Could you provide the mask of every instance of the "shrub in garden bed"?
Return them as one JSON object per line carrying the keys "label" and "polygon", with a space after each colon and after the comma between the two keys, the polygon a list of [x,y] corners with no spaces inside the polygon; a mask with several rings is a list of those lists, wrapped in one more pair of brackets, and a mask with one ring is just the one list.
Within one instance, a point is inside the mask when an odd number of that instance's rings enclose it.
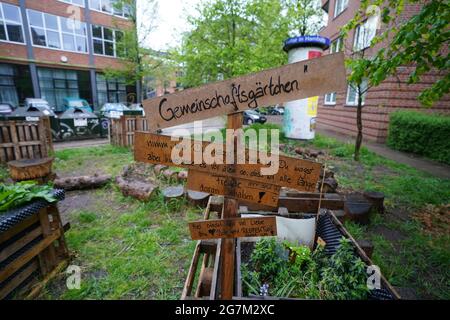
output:
{"label": "shrub in garden bed", "polygon": [[412,111],[399,111],[391,113],[390,118],[387,145],[394,149],[402,151],[410,152],[428,157],[445,163],[450,164],[450,116],[446,116],[441,114],[428,114]]}
{"label": "shrub in garden bed", "polygon": [[312,251],[306,246],[296,246],[286,242],[280,243],[274,238],[264,238],[256,243],[248,263],[242,264],[241,269],[244,295],[260,295],[263,290],[267,295],[275,297],[313,299],[366,299],[368,295],[366,267],[363,261],[354,254],[354,250],[349,240],[342,238],[340,248],[331,256],[326,256],[321,246]]}
{"label": "shrub in garden bed", "polygon": [[26,182],[21,182],[10,185],[0,184],[0,214],[6,211],[20,206],[28,203],[32,201],[32,200],[43,199],[49,202],[54,202],[57,200],[53,194],[53,188],[47,185],[39,185],[34,181],[24,181]]}

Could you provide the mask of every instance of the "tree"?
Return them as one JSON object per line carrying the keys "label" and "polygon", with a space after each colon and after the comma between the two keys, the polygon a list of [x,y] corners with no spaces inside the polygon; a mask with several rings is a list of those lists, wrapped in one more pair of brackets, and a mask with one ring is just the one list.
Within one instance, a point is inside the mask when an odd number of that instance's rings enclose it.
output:
{"label": "tree", "polygon": [[[115,26],[119,33],[116,32],[116,51],[119,58],[123,63],[123,69],[106,68],[104,72],[106,78],[120,78],[125,80],[127,84],[137,86],[138,102],[142,101],[143,95],[142,89],[144,77],[152,73],[160,64],[154,64],[152,59],[147,59],[148,51],[145,47],[146,40],[151,31],[155,29],[155,24],[158,7],[157,0],[147,0],[145,7],[137,8],[136,0],[118,0],[114,2],[114,9],[123,12],[127,12],[128,17],[131,27],[123,27],[123,19],[114,19]],[[142,10],[141,15],[146,19],[138,19],[138,10]]]}
{"label": "tree", "polygon": [[284,5],[287,10],[287,19],[292,36],[302,35],[300,36],[309,35],[313,35],[317,33],[323,25],[323,17],[324,13],[320,6],[320,1],[314,0],[284,0]]}
{"label": "tree", "polygon": [[[369,17],[379,16],[382,30],[371,42],[371,47],[382,42],[386,45],[371,56],[363,55],[353,55],[345,62],[351,71],[348,78],[350,82],[359,85],[365,81],[369,82],[367,88],[378,85],[388,77],[396,75],[398,67],[407,65],[416,67],[407,80],[409,84],[418,82],[425,73],[433,69],[441,72],[442,78],[421,92],[418,98],[424,106],[430,106],[449,92],[450,78],[448,71],[450,64],[448,48],[448,42],[450,38],[450,30],[448,24],[450,20],[450,4],[445,0],[431,0],[424,3],[419,13],[406,21],[402,21],[402,15],[406,5],[421,3],[421,1],[415,0],[396,1],[392,0],[387,1],[381,0],[362,0],[360,8],[356,15],[347,25],[342,28],[341,33],[344,37],[348,36],[349,31],[354,29]],[[359,154],[362,138],[362,128],[361,111],[358,98],[357,123],[358,127],[358,134],[355,145],[355,160],[359,160]]]}

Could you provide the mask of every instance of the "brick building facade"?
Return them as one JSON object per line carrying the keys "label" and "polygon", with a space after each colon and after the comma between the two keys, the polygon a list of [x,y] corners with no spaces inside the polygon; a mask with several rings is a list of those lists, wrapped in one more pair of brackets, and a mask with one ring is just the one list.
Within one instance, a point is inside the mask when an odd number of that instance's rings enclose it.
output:
{"label": "brick building facade", "polygon": [[[380,142],[385,142],[387,135],[389,120],[389,114],[393,111],[400,109],[424,110],[417,99],[418,94],[424,89],[439,79],[437,72],[430,72],[421,78],[419,83],[407,85],[406,81],[412,71],[412,67],[403,67],[398,70],[398,77],[390,77],[376,87],[370,88],[365,97],[362,117],[363,121],[363,132],[365,139]],[[329,38],[332,42],[328,53],[343,51],[348,56],[355,47],[364,48],[370,43],[371,37],[384,30],[377,30],[377,25],[363,24],[357,30],[353,30],[349,35],[345,43],[339,37],[339,29],[353,18],[360,5],[360,0],[322,0],[322,8],[328,13],[328,24],[320,31],[320,35]],[[325,96],[320,97],[317,122],[318,127],[349,135],[356,135],[356,98],[355,91],[350,85],[345,92],[331,93]],[[426,111],[450,113],[450,100],[448,96],[435,103],[434,107]],[[407,19],[420,11],[420,4],[407,5],[400,19]],[[383,46],[383,42],[375,47],[367,49],[368,55]],[[367,37],[362,40],[357,38],[365,28]]]}
{"label": "brick building facade", "polygon": [[58,111],[62,111],[62,99],[66,97],[84,98],[98,110],[105,102],[135,102],[137,95],[136,86],[129,86],[121,79],[105,79],[102,72],[106,68],[123,68],[123,63],[118,57],[116,42],[125,28],[132,28],[133,24],[129,18],[131,8],[115,4],[115,0],[0,0],[0,102],[9,102],[16,106],[22,104],[25,98],[33,97],[47,99]]}

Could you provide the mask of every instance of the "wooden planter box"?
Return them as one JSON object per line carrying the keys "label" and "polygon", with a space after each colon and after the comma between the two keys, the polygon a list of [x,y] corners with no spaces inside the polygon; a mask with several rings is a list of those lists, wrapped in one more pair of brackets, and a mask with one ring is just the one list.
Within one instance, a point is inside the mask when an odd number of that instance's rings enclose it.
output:
{"label": "wooden planter box", "polygon": [[[220,240],[198,241],[183,291],[181,299],[218,299],[218,279],[220,265],[218,257],[220,256]],[[326,213],[321,215],[317,224],[316,235],[321,237],[326,243],[325,252],[331,254],[335,252],[340,238],[344,237],[350,240],[355,249],[356,254],[368,265],[374,265],[370,259],[344,227],[332,210],[341,212],[344,205],[343,199],[338,199],[336,195],[330,195],[327,201],[321,203],[321,208],[325,209]],[[302,218],[306,215],[302,213],[295,213],[295,209],[304,208],[315,209],[308,212],[318,212],[317,194],[302,194],[297,197],[282,195],[279,202],[285,204],[277,212],[269,211],[259,211],[262,207],[258,205],[240,206],[240,214],[251,214],[274,215],[292,218]],[[242,254],[244,250],[251,250],[253,243],[247,239],[237,239],[236,244],[235,295],[235,299],[280,299],[276,297],[262,297],[256,296],[244,297],[242,293],[241,268]],[[381,276],[381,290],[373,290],[370,294],[370,299],[400,299],[399,295],[383,276]],[[223,204],[220,197],[211,197],[205,212],[204,219],[209,219],[213,212],[217,213],[219,218],[222,211]]]}
{"label": "wooden planter box", "polygon": [[[60,269],[67,261],[69,256],[64,237],[64,231],[56,203],[50,204],[42,199],[20,208],[0,215],[0,299],[5,299],[22,296],[34,286],[40,280],[46,280],[55,269]],[[62,201],[64,197],[64,191],[56,191],[55,196]],[[36,294],[36,290],[32,290],[30,297]]]}

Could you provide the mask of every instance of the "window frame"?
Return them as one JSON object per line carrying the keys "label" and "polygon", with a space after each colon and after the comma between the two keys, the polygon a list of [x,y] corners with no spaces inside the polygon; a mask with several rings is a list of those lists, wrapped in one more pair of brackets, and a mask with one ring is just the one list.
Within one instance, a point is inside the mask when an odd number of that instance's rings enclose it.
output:
{"label": "window frame", "polygon": [[[339,15],[347,9],[349,0],[337,0],[335,1],[334,12],[334,18],[338,17]],[[339,12],[337,11],[338,5],[339,2],[341,4],[341,8]],[[342,4],[346,3],[345,4],[345,5]]]}
{"label": "window frame", "polygon": [[122,8],[122,15],[117,14],[115,13],[114,2],[116,1],[112,0],[98,0],[100,4],[100,8],[103,8],[103,2],[106,1],[110,3],[111,5],[111,12],[100,10],[102,9],[99,10],[95,8],[91,5],[91,0],[89,0],[89,10],[96,11],[94,12],[99,12],[105,14],[114,16],[120,18],[128,20],[129,18],[129,13],[128,15],[124,14],[129,11],[128,10],[124,10],[124,8]]}
{"label": "window frame", "polygon": [[[371,30],[369,29],[373,26],[369,23],[369,21],[367,18],[365,21],[356,26],[354,34],[353,45],[353,50],[356,51],[361,51],[366,49],[370,47],[371,45],[372,40],[375,38],[377,30]],[[361,29],[362,31],[363,29],[364,35],[366,31],[370,31],[373,35],[369,40],[364,40],[360,48],[359,44],[359,40]],[[367,41],[368,43],[364,42]]]}
{"label": "window frame", "polygon": [[[111,28],[100,25],[91,24],[91,31],[92,39],[93,53],[94,55],[99,56],[113,58],[117,58],[120,56],[117,54],[116,33],[117,32],[121,32],[120,30],[116,30]],[[95,52],[94,46],[94,42],[95,40],[103,42],[102,43],[102,54],[98,53]],[[113,45],[113,55],[107,55],[106,53],[105,46],[105,42],[112,43]],[[99,27],[101,28],[102,38],[99,38],[95,36],[94,35],[93,28],[95,27]],[[104,33],[105,28],[111,30],[112,32],[113,40],[111,40],[105,39],[105,31]]]}
{"label": "window frame", "polygon": [[73,3],[73,0],[59,0],[57,1],[62,2],[64,3],[73,5],[78,6],[82,8],[85,8],[85,4],[84,0],[82,1],[83,3],[81,4]]}
{"label": "window frame", "polygon": [[[21,14],[20,7],[17,6],[9,3],[4,3],[0,2],[0,24],[2,24],[5,32],[6,39],[0,39],[0,42],[2,42],[14,44],[26,45],[25,33],[23,21],[23,18]],[[22,42],[14,41],[10,40],[9,37],[7,26],[7,22],[11,23],[15,25],[20,25],[21,29]],[[14,7],[18,10],[19,14],[20,22],[19,24],[17,21],[10,20],[5,18],[4,12],[3,5],[8,5]]]}
{"label": "window frame", "polygon": [[[335,53],[341,52],[343,49],[343,38],[341,37],[337,37],[331,42],[330,47],[330,54]],[[339,46],[339,50],[335,51],[332,50],[333,46],[336,42],[338,44],[335,46]]]}
{"label": "window frame", "polygon": [[[333,92],[325,94],[324,99],[324,105],[329,106],[335,106],[336,104],[336,97],[337,93],[336,92]],[[334,95],[334,101],[327,101],[327,96],[331,96]]]}
{"label": "window frame", "polygon": [[[357,107],[358,103],[357,98],[358,100],[358,95],[357,88],[354,88],[351,83],[349,83],[347,89],[346,97],[345,106],[353,107]],[[355,100],[353,101],[349,101],[349,96],[350,90],[351,88],[355,90],[356,95],[355,96]],[[367,93],[367,91],[363,93],[362,100],[362,106],[366,105],[365,104],[365,100]],[[364,81],[366,84],[366,88],[368,84],[366,78]]]}
{"label": "window frame", "polygon": [[[43,22],[43,27],[37,26],[33,26],[29,21],[29,29],[31,44],[34,47],[43,48],[51,50],[55,50],[75,53],[88,55],[89,53],[87,24],[85,22],[78,20],[47,13],[32,9],[27,9],[27,12],[26,12],[28,20],[30,21],[30,12],[34,12],[40,14],[41,18]],[[84,35],[77,34],[74,28],[71,33],[63,30],[62,25],[66,20],[72,20],[83,25],[85,30]],[[46,45],[35,44],[33,39],[33,35],[32,28],[36,28],[42,30],[44,30]],[[59,48],[51,47],[48,44],[47,31],[57,32],[59,40],[60,46]],[[74,40],[75,50],[64,49],[64,35],[68,35],[72,36]],[[48,28],[45,19],[45,14],[56,17],[58,29]],[[76,50],[76,37],[81,37],[85,39],[85,51],[80,51]]]}

